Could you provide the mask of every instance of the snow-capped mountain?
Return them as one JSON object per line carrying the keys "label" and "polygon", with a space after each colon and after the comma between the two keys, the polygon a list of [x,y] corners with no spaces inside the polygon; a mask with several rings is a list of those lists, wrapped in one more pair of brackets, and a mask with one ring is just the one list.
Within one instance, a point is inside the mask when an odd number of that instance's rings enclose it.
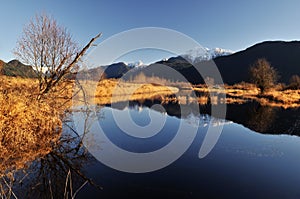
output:
{"label": "snow-capped mountain", "polygon": [[131,68],[142,67],[146,65],[140,60],[132,63],[126,63],[127,66]]}
{"label": "snow-capped mountain", "polygon": [[213,48],[213,49],[197,47],[197,48],[189,50],[185,54],[181,55],[184,58],[194,63],[202,61],[207,61],[216,58],[216,57],[229,55],[234,53],[233,51],[225,49],[219,48]]}

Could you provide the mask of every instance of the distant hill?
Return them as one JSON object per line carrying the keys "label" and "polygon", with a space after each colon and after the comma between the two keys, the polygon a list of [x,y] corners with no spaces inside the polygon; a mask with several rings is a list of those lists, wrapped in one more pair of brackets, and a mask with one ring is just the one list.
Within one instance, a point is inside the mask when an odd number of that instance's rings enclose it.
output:
{"label": "distant hill", "polygon": [[[154,63],[149,65],[145,65],[140,61],[133,63],[127,64],[123,62],[115,63],[105,66],[101,66],[94,68],[90,69],[87,71],[81,71],[77,74],[77,78],[87,78],[95,80],[99,80],[101,75],[107,78],[121,78],[128,79],[142,72],[147,76],[156,76],[176,81],[177,80],[183,81],[183,79],[177,76],[174,76],[174,73],[170,74],[170,70],[166,70],[166,68],[161,67],[160,68],[161,64],[167,65],[176,70],[180,71],[189,81],[194,82],[199,82],[199,75],[197,75],[197,72],[187,60],[194,62],[198,60],[210,60],[215,57],[231,54],[233,52],[231,51],[218,48],[212,49],[204,49],[193,49],[182,56],[170,58],[167,60]],[[123,75],[129,72],[125,77]]]}
{"label": "distant hill", "polygon": [[120,63],[115,63],[110,65],[107,67],[106,68],[104,72],[105,73],[105,77],[108,78],[120,78],[127,72],[131,69],[129,66],[122,62],[118,62]]}
{"label": "distant hill", "polygon": [[85,71],[79,71],[76,76],[76,78],[83,79],[88,78],[88,79],[97,81],[101,78],[100,76],[104,77],[105,78],[120,78],[132,68],[123,62],[117,62],[119,63],[114,63],[110,65],[105,66],[101,66],[90,69],[88,71],[84,70]]}
{"label": "distant hill", "polygon": [[[203,80],[201,76],[195,68],[196,67],[203,67],[210,68],[212,64],[216,64],[223,78],[224,83],[233,84],[245,81],[249,81],[249,68],[258,58],[266,58],[278,72],[280,76],[280,82],[288,83],[292,75],[300,75],[300,41],[293,41],[289,42],[279,41],[266,41],[252,46],[242,51],[231,54],[229,51],[221,51],[214,56],[211,56],[212,60],[207,60],[203,61],[202,57],[198,58],[194,56],[193,59],[193,65],[189,63],[186,59],[180,56],[174,57],[145,66],[138,66],[127,64],[122,62],[116,63],[106,66],[100,66],[86,71],[82,71],[77,74],[77,78],[84,77],[88,72],[90,79],[99,80],[101,74],[107,78],[119,78],[129,71],[133,76],[138,74],[141,70],[146,76],[157,76],[173,80],[182,80],[172,74],[167,70],[161,66],[161,64],[168,66],[176,70],[186,78],[190,82],[194,84],[203,83]],[[16,60],[13,60],[7,63],[0,60],[0,74],[12,76],[31,77],[35,77],[35,73],[31,66],[27,66]],[[128,75],[127,78],[131,78]]]}
{"label": "distant hill", "polygon": [[293,41],[289,42],[279,41],[267,41],[255,45],[244,50],[233,54],[228,56],[224,56],[216,58],[214,60],[223,77],[224,82],[231,84],[243,81],[249,81],[249,66],[254,63],[257,59],[262,58],[266,58],[275,69],[279,72],[280,78],[280,82],[288,83],[292,75],[296,74],[300,75],[300,41]]}
{"label": "distant hill", "polygon": [[[224,83],[231,84],[238,83],[244,81],[249,81],[249,68],[257,59],[262,58],[266,58],[271,64],[278,72],[280,76],[279,82],[288,83],[291,76],[295,74],[300,75],[300,41],[285,42],[283,41],[268,41],[257,44],[242,51],[234,53],[230,55],[220,56],[213,59],[221,74],[223,78]],[[178,71],[186,77],[190,82],[195,84],[204,82],[201,76],[195,68],[199,67],[209,67],[213,62],[211,61],[203,61],[196,63],[194,63],[194,68],[191,64],[182,57],[178,56],[179,57],[173,57],[167,60],[163,61],[157,62],[157,64],[163,64],[173,68]]]}
{"label": "distant hill", "polygon": [[0,60],[0,74],[3,75],[10,76],[14,76],[30,78],[36,77],[36,75],[32,67],[27,65],[22,64],[21,62],[17,60],[13,60],[7,63],[3,62],[5,61]]}

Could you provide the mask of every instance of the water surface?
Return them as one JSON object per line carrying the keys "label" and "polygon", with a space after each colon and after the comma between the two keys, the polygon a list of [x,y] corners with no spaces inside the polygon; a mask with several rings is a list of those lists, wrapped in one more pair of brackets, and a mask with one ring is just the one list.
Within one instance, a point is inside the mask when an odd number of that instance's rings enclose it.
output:
{"label": "water surface", "polygon": [[[145,103],[132,102],[128,105],[120,104],[109,107],[95,106],[96,113],[81,111],[72,113],[65,125],[60,145],[48,155],[34,162],[26,169],[19,172],[13,188],[16,194],[25,198],[64,198],[66,187],[74,192],[79,190],[75,198],[220,198],[300,198],[300,151],[299,110],[264,107],[254,103],[228,106],[226,120],[209,116],[211,106],[200,106],[200,116],[192,106],[185,108],[176,104],[170,104],[162,106],[154,106],[153,102],[143,102]],[[97,127],[101,127],[109,141],[124,151],[141,154],[159,150],[172,143],[181,125],[186,127],[183,138],[177,142],[179,147],[170,150],[163,156],[157,157],[157,161],[162,161],[179,152],[187,139],[192,139],[191,144],[178,159],[161,169],[144,173],[130,173],[117,170],[97,160],[94,156],[103,155],[108,140],[102,140]],[[163,123],[163,128],[151,127],[159,131],[152,135],[150,131],[137,130],[127,125],[136,134],[131,134],[119,127],[114,117],[113,113],[123,116],[125,122],[127,115],[141,129],[146,128],[154,120],[159,124]],[[199,157],[199,151],[209,128],[217,128],[223,124],[223,130],[216,144],[203,159]],[[118,156],[112,151],[106,156],[109,160],[118,162],[119,166],[126,165],[131,159],[119,161]],[[149,162],[142,162],[139,166],[149,166]],[[75,131],[84,127],[85,133]],[[85,146],[79,143],[83,139]],[[94,120],[87,120],[83,115]],[[195,137],[191,134],[195,130]]]}
{"label": "water surface", "polygon": [[[105,188],[101,191],[89,190],[88,186],[80,193],[80,197],[91,196],[100,196],[104,198],[149,198],[160,197],[183,198],[300,198],[300,192],[300,140],[298,136],[284,135],[285,131],[273,133],[278,135],[262,134],[270,131],[256,132],[242,125],[230,121],[216,120],[215,125],[225,124],[222,133],[216,145],[208,155],[201,159],[198,155],[211,118],[211,117],[203,113],[200,117],[200,124],[195,138],[189,149],[176,161],[163,169],[152,172],[136,174],[117,171],[99,162],[86,167],[87,175],[95,177],[97,182]],[[132,152],[143,153],[159,149],[169,143],[182,120],[193,127],[194,117],[199,117],[192,113],[180,117],[172,116],[166,111],[157,113],[167,117],[165,126],[158,134],[146,140],[135,138],[123,132],[114,121],[111,107],[104,107],[98,110],[101,112],[98,122],[105,130],[110,140],[119,147]],[[149,123],[149,112],[156,111],[146,107],[136,105],[131,107],[120,108],[116,111],[128,112],[136,123],[142,126]],[[256,119],[248,120],[251,125]],[[248,107],[250,111],[253,107]],[[113,153],[110,158],[114,158]],[[259,128],[261,124],[257,124]]]}

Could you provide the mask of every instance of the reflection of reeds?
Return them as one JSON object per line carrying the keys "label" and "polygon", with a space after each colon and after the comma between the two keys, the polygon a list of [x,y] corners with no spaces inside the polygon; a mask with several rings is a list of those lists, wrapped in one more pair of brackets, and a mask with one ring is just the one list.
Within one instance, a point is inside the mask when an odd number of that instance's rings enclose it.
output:
{"label": "reflection of reeds", "polygon": [[12,173],[10,172],[5,175],[7,176],[2,176],[0,179],[0,197],[3,198],[11,198],[13,197],[17,199],[17,197],[13,190],[12,190],[14,179],[14,177]]}
{"label": "reflection of reeds", "polygon": [[[63,198],[65,199],[69,199],[67,198],[71,197],[69,198],[74,199],[78,193],[88,182],[87,180],[74,192],[73,188],[71,187],[73,186],[72,181],[72,175],[70,169],[67,174],[65,182],[65,186]],[[50,188],[51,198],[54,198],[51,190],[51,185]]]}
{"label": "reflection of reeds", "polygon": [[231,98],[227,97],[225,103],[223,99],[223,103],[230,104],[242,104],[248,101],[247,99],[239,98]]}
{"label": "reflection of reeds", "polygon": [[265,102],[267,102],[276,104],[280,104],[284,107],[298,107],[300,103],[300,90],[288,90],[280,91],[275,90],[271,91],[267,91],[260,97],[265,98]]}
{"label": "reflection of reeds", "polygon": [[205,95],[203,96],[198,97],[198,103],[202,105],[208,104],[209,98],[209,97]]}
{"label": "reflection of reeds", "polygon": [[218,103],[218,96],[211,96],[210,99],[210,103],[213,105],[217,105]]}

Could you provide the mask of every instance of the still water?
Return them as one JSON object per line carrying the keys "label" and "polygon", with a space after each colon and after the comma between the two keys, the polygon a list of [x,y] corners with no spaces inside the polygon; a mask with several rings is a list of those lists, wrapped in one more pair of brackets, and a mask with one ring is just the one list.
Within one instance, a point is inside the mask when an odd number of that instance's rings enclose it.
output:
{"label": "still water", "polygon": [[[249,127],[264,130],[261,132],[267,132],[275,126],[270,122],[276,122],[281,115],[271,116],[270,112],[284,113],[292,110],[264,110],[259,113],[263,115],[265,111],[268,116],[253,116],[251,112],[245,110],[238,118],[248,118],[244,125],[235,123],[228,120],[219,120],[204,114],[196,116],[192,113],[181,115],[181,118],[168,113],[168,108],[158,111],[145,106],[135,105],[129,107],[120,107],[116,110],[110,107],[103,107],[99,109],[98,122],[109,139],[117,146],[127,151],[138,153],[145,153],[163,148],[174,138],[180,124],[190,125],[192,129],[197,127],[197,133],[191,145],[184,154],[171,164],[161,169],[146,173],[128,173],[116,170],[97,161],[85,168],[88,176],[94,176],[95,180],[104,188],[100,191],[86,187],[79,194],[81,198],[88,196],[92,197],[97,196],[104,198],[221,198],[300,198],[300,140],[298,136],[287,135],[284,133],[296,134],[295,130],[291,133],[291,129],[298,130],[294,125],[279,135],[263,134],[249,129]],[[165,124],[159,133],[147,139],[142,139],[126,134],[115,121],[114,114],[124,114],[124,111],[138,126],[147,126],[151,121],[151,117],[165,118]],[[199,159],[199,150],[210,125],[216,126],[223,125],[223,130],[216,144],[207,156]],[[258,107],[254,104],[250,104],[244,108],[256,111],[265,107]],[[229,113],[234,112],[234,107],[229,107],[227,117],[234,117]],[[120,158],[110,154],[111,159]],[[197,116],[200,120],[195,124]],[[158,157],[159,160],[168,157]],[[269,125],[262,124],[262,120]],[[290,117],[296,117],[292,113]],[[277,130],[273,134],[279,134]],[[100,149],[98,155],[102,155]],[[126,163],[119,161],[121,165]],[[138,164],[149,164],[146,162]],[[173,155],[171,151],[168,155]],[[93,127],[89,130],[93,131]]]}
{"label": "still water", "polygon": [[[74,150],[77,141],[69,141],[65,144],[65,148],[72,148],[73,153],[66,149],[61,149],[44,160],[44,163],[33,163],[39,167],[30,174],[30,179],[47,184],[42,188],[38,186],[25,196],[32,198],[39,197],[50,198],[49,183],[53,187],[51,191],[54,196],[63,198],[64,190],[65,177],[57,177],[61,170],[60,166],[66,169],[70,167],[73,174],[73,186],[78,188],[86,181],[91,182],[84,185],[76,195],[76,198],[213,198],[300,198],[300,149],[299,110],[295,109],[286,110],[268,107],[262,107],[256,104],[232,105],[228,106],[226,121],[209,116],[209,107],[200,107],[201,115],[194,114],[192,109],[188,112],[179,114],[177,105],[153,106],[153,104],[145,104],[133,103],[128,106],[102,107],[95,107],[96,115],[85,115],[94,119],[85,121],[83,116],[86,112],[74,112],[72,118],[65,127],[65,135],[71,135],[75,129],[85,128],[86,134],[82,135],[85,146],[81,146]],[[172,148],[162,155],[149,160],[132,162],[131,158],[120,159],[116,152],[107,150],[108,141],[118,148],[133,154],[145,154],[162,149],[169,144],[172,144],[181,126],[184,130],[184,136],[176,144],[176,148]],[[217,128],[220,126],[224,127],[214,146],[205,157],[200,157],[199,152],[209,128]],[[183,154],[171,161],[168,165],[156,170],[147,172],[126,172],[111,168],[111,164],[118,164],[116,168],[123,168],[130,163],[132,167],[141,168],[148,168],[158,162],[162,162],[181,152]],[[120,123],[116,122],[116,115],[126,121],[126,117],[130,116],[132,123],[137,125],[140,130],[134,134],[130,134],[130,129],[120,128]],[[158,133],[153,134],[145,129],[154,121],[159,125],[150,127]],[[44,167],[46,175],[42,178],[36,173]],[[26,190],[26,185],[16,186],[19,192]],[[190,139],[190,144],[185,150],[181,151],[186,145],[185,139]],[[100,126],[104,136],[98,136]],[[98,160],[103,157],[107,158],[104,163]],[[84,124],[77,124],[79,117]],[[136,126],[130,126],[134,132]]]}

